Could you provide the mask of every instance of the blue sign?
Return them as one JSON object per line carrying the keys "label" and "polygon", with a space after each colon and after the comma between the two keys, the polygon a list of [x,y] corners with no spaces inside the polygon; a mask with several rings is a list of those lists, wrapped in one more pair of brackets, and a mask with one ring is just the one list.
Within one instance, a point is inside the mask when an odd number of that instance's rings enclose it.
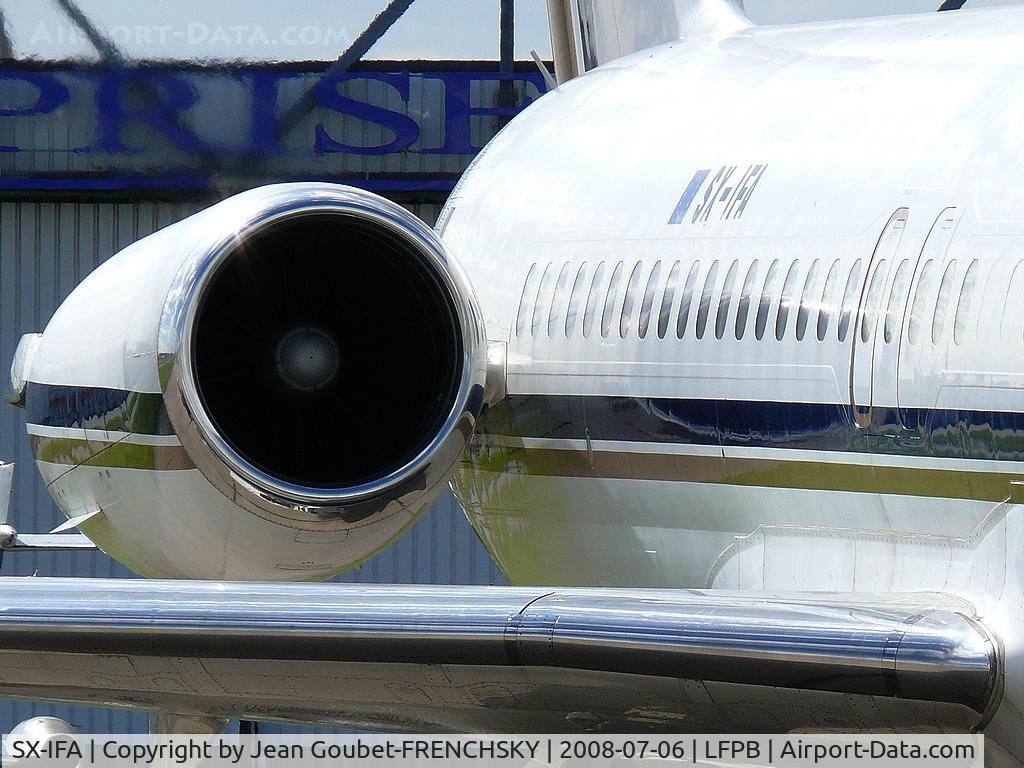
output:
{"label": "blue sign", "polygon": [[[449,190],[465,166],[501,125],[543,93],[546,85],[539,72],[474,71],[454,66],[433,71],[360,69],[341,72],[253,65],[218,69],[143,66],[119,68],[80,66],[70,68],[0,67],[0,189],[31,190],[195,189],[228,179],[262,181],[291,178],[335,179],[379,189],[438,191]],[[401,158],[402,170],[395,170],[395,158]]]}

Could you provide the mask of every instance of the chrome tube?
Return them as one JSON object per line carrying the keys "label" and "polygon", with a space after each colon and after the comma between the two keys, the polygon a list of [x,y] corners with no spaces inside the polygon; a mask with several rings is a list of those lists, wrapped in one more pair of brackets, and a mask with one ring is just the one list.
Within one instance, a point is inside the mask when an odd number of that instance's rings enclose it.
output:
{"label": "chrome tube", "polygon": [[[499,588],[483,587],[37,579],[1,579],[5,605],[0,614],[0,649],[42,653],[243,660],[251,671],[262,661],[353,662],[386,665],[400,664],[576,670],[654,678],[737,684],[795,691],[820,691],[942,704],[974,713],[965,722],[977,728],[999,702],[1000,660],[996,641],[971,615],[971,606],[936,595],[886,596],[871,599],[796,595],[757,596],[669,590]],[[25,688],[4,679],[0,694],[16,694]],[[61,690],[53,669],[44,684],[48,691]]]}
{"label": "chrome tube", "polygon": [[944,608],[893,606],[884,603],[788,602],[777,599],[716,596],[712,593],[658,593],[628,602],[621,595],[557,592],[534,602],[516,621],[516,646],[525,664],[627,672],[642,670],[644,674],[811,690],[821,690],[962,704],[985,715],[997,690],[998,646],[981,625],[961,612]]}

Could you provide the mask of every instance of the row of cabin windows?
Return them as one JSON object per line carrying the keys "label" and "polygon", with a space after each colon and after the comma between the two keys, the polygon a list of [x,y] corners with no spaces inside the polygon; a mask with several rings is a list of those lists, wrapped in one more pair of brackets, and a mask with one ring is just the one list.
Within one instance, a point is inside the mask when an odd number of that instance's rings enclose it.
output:
{"label": "row of cabin windows", "polygon": [[[587,261],[574,270],[570,263],[531,266],[523,287],[516,324],[516,335],[574,336],[578,330],[589,339],[598,327],[601,338],[608,338],[615,324],[622,340],[631,333],[635,319],[638,338],[646,338],[656,317],[657,338],[664,339],[673,325],[677,339],[683,339],[693,316],[694,336],[702,340],[712,322],[716,339],[722,339],[729,328],[730,310],[735,297],[737,307],[732,332],[738,341],[746,334],[753,306],[753,336],[760,342],[769,327],[772,306],[777,295],[773,328],[776,340],[785,338],[792,310],[796,306],[794,329],[797,341],[805,339],[815,311],[814,333],[819,341],[824,341],[835,318],[835,336],[840,343],[846,341],[859,296],[863,260],[857,259],[845,274],[838,258],[830,265],[819,292],[816,287],[822,261],[814,258],[801,282],[799,260],[793,260],[782,277],[783,265],[775,258],[760,280],[760,260],[754,259],[740,280],[738,259],[730,265],[719,288],[720,261],[713,261],[700,284],[700,262],[693,263],[686,271],[679,260],[673,263],[662,286],[663,261],[655,262],[645,282],[639,261],[625,277],[625,263],[621,261],[611,267],[602,260],[591,272]],[[922,265],[917,281],[908,326],[908,342],[915,346],[926,331],[934,344],[940,344],[957,285],[958,267],[955,258],[946,265],[936,292],[934,283],[940,266],[931,258]],[[882,319],[885,344],[896,339],[913,276],[910,261],[904,258],[897,266]],[[871,276],[859,329],[861,343],[868,343],[875,330],[887,274],[885,258],[877,262]],[[978,259],[971,261],[960,283],[954,313],[953,342],[962,343],[978,273]],[[1024,283],[1024,271],[1019,264],[1009,284]],[[605,285],[605,276],[610,268],[612,274]],[[618,296],[625,283],[621,305]]]}

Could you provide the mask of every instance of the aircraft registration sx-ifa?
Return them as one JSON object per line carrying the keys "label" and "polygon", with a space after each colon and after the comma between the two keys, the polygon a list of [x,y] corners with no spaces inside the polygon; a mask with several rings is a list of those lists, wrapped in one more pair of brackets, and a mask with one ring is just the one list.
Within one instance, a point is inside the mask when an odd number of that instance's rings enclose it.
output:
{"label": "aircraft registration sx-ifa", "polygon": [[[2,579],[0,695],[153,709],[164,727],[213,730],[232,717],[402,730],[985,731],[989,763],[1019,764],[1024,753],[1024,375],[1024,99],[1024,8],[996,8],[774,27],[755,27],[730,0],[553,0],[549,6],[559,86],[509,123],[467,170],[432,230],[394,204],[364,191],[323,183],[278,184],[241,193],[127,247],[82,281],[41,333],[24,336],[11,369],[38,467],[69,524],[148,580]],[[514,587],[308,584],[361,563],[404,532],[449,482],[477,532]]]}

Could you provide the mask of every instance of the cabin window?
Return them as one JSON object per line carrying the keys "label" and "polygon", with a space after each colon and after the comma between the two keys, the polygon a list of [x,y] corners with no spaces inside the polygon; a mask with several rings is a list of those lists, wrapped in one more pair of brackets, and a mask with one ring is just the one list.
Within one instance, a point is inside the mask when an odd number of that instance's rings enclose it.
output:
{"label": "cabin window", "polygon": [[871,339],[874,328],[875,319],[879,310],[884,286],[887,262],[884,258],[877,262],[871,280],[860,321],[860,336],[862,343],[866,343]]}
{"label": "cabin window", "polygon": [[776,318],[775,333],[776,339],[780,341],[784,338],[790,309],[794,301],[799,273],[799,260],[794,260],[786,276]]}
{"label": "cabin window", "polygon": [[601,261],[598,265],[592,279],[583,321],[583,333],[585,338],[589,338],[591,334],[598,301],[599,301],[600,289],[604,279],[605,267],[605,262]]}
{"label": "cabin window", "polygon": [[933,344],[938,344],[943,334],[948,307],[957,271],[957,264],[955,259],[950,261],[942,277],[935,305],[931,331],[931,339]]}
{"label": "cabin window", "polygon": [[883,326],[883,336],[885,343],[891,343],[896,336],[896,332],[902,322],[902,318],[905,305],[910,273],[909,260],[904,259],[898,266],[891,288]]}
{"label": "cabin window", "polygon": [[676,329],[676,335],[678,339],[682,339],[685,333],[689,313],[693,295],[699,271],[699,262],[695,262],[691,267],[684,286],[678,311]]}
{"label": "cabin window", "polygon": [[579,306],[586,284],[587,263],[585,261],[579,268],[576,275],[571,292],[566,317],[565,330],[565,334],[567,338],[571,337],[575,330]]}
{"label": "cabin window", "polygon": [[553,264],[549,263],[545,268],[541,278],[534,303],[531,330],[531,335],[538,336],[543,314],[545,299],[553,281]]}
{"label": "cabin window", "polygon": [[621,339],[625,339],[628,334],[632,320],[632,315],[637,293],[639,290],[642,273],[641,264],[639,261],[634,267],[628,280],[620,318],[619,334]]}
{"label": "cabin window", "polygon": [[967,328],[972,298],[976,285],[978,269],[978,260],[974,259],[969,265],[963,282],[957,308],[954,319],[954,344],[960,345]]}
{"label": "cabin window", "polygon": [[831,314],[837,300],[836,291],[839,285],[840,270],[841,262],[837,258],[831,267],[826,277],[821,296],[821,303],[818,314],[816,332],[818,342],[823,341],[826,337]]}
{"label": "cabin window", "polygon": [[601,337],[606,338],[610,332],[613,312],[618,296],[619,285],[622,279],[623,267],[623,262],[620,261],[614,269],[605,298],[605,300],[601,323]]}
{"label": "cabin window", "polygon": [[757,278],[758,270],[758,261],[755,259],[748,269],[744,280],[738,305],[735,327],[735,337],[738,341],[743,337],[749,313],[749,309]]}
{"label": "cabin window", "polygon": [[681,275],[681,263],[676,260],[671,269],[664,290],[662,301],[659,313],[658,326],[658,336],[660,340],[665,337],[671,317],[671,311],[675,295]]}
{"label": "cabin window", "polygon": [[933,259],[927,259],[921,270],[912,304],[907,336],[909,345],[915,345],[920,335],[921,326],[925,318],[928,294],[930,293],[935,271],[935,263]]}
{"label": "cabin window", "polygon": [[[976,338],[988,343],[994,343],[1001,340],[1001,323],[1004,305],[1005,293],[1011,281],[1014,264],[1009,259],[1001,258],[986,259],[982,257],[982,266],[988,266],[979,275],[976,297],[972,299],[973,324],[972,329]],[[982,285],[982,274],[985,278]]]}
{"label": "cabin window", "polygon": [[716,282],[719,263],[716,259],[712,264],[707,274],[699,305],[695,330],[696,338],[702,340],[706,327],[711,301],[711,296],[715,286]]}
{"label": "cabin window", "polygon": [[840,317],[837,330],[837,337],[839,342],[844,342],[847,336],[853,311],[858,300],[860,275],[862,270],[862,261],[858,258],[854,263],[849,274],[843,298]]}
{"label": "cabin window", "polygon": [[566,295],[569,288],[570,266],[567,261],[562,267],[556,282],[549,313],[547,328],[547,334],[549,338],[554,338],[556,326],[563,325],[562,311],[566,301]]}
{"label": "cabin window", "polygon": [[642,340],[646,337],[648,330],[655,293],[661,274],[662,263],[659,259],[654,265],[648,279],[640,312],[638,327],[638,335]]}
{"label": "cabin window", "polygon": [[738,268],[738,261],[734,261],[727,272],[720,297],[716,320],[716,328],[715,333],[716,339],[722,339],[727,325],[728,316]]}
{"label": "cabin window", "polygon": [[815,259],[812,263],[805,280],[797,317],[796,330],[796,337],[798,341],[802,341],[805,335],[809,315],[812,302],[812,298],[811,294],[820,264],[820,259]]}
{"label": "cabin window", "polygon": [[532,263],[524,281],[516,323],[516,337],[521,336],[525,329],[526,319],[529,313],[528,303],[529,297],[532,294],[535,277],[537,273],[537,263]]}
{"label": "cabin window", "polygon": [[759,342],[763,337],[775,289],[775,285],[780,268],[778,260],[774,260],[770,266],[764,281],[755,322],[755,337]]}
{"label": "cabin window", "polygon": [[1024,302],[1021,297],[1024,296],[1024,259],[1017,264],[1009,281],[1000,323],[1000,336],[1005,341],[1015,341],[1020,342],[1022,338],[1022,327],[1024,327]]}

